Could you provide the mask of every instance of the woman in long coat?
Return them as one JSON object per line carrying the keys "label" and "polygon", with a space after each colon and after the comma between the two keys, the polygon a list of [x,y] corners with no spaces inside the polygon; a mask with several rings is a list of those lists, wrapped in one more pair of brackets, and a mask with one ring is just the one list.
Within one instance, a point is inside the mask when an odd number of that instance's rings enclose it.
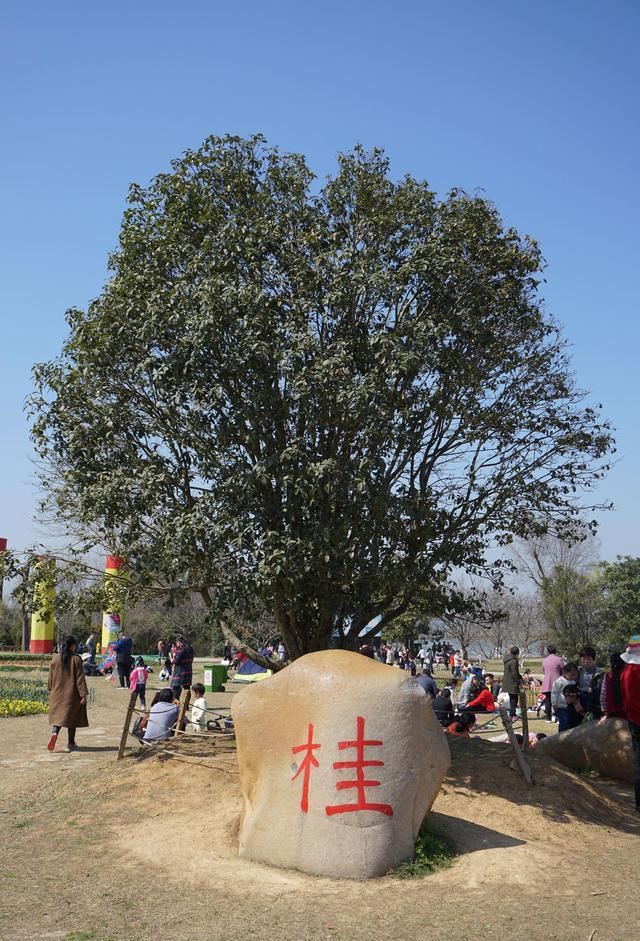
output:
{"label": "woman in long coat", "polygon": [[76,639],[68,635],[62,642],[59,653],[53,656],[48,677],[48,688],[50,692],[49,719],[52,726],[52,732],[47,746],[50,751],[54,751],[61,726],[68,729],[68,751],[76,750],[75,734],[77,728],[89,727],[86,705],[88,693],[81,657],[76,654]]}

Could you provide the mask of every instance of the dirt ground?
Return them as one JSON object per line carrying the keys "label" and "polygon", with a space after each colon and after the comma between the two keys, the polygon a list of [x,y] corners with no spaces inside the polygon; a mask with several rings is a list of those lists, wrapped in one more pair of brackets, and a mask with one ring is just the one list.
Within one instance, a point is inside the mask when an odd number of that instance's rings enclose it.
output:
{"label": "dirt ground", "polygon": [[[452,868],[418,880],[402,881],[392,876],[361,883],[324,879],[240,861],[236,855],[240,799],[235,758],[227,755],[182,761],[132,748],[120,764],[114,759],[128,697],[101,679],[91,680],[96,700],[90,706],[91,729],[78,731],[79,752],[66,754],[63,740],[54,754],[46,752],[46,715],[0,721],[0,941],[156,941],[171,937],[204,941],[311,941],[376,941],[390,937],[416,941],[458,941],[462,937],[525,938],[529,941],[591,941],[626,941],[639,939],[640,818],[633,810],[629,787],[574,774],[543,758],[531,758],[537,786],[529,790],[511,767],[508,747],[477,740],[452,742],[452,767],[432,812],[431,826],[451,838],[459,854]],[[213,703],[222,705],[230,696],[207,696]]]}

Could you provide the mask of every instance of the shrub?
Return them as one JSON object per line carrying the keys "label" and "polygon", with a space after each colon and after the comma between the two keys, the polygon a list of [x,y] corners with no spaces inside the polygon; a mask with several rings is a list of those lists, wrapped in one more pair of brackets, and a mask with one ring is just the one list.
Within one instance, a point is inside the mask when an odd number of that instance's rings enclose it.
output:
{"label": "shrub", "polygon": [[452,865],[456,854],[451,844],[442,836],[430,830],[424,821],[416,839],[415,857],[413,861],[402,864],[392,872],[397,877],[403,879],[420,878],[438,870],[448,868]]}
{"label": "shrub", "polygon": [[18,699],[10,699],[0,698],[0,718],[17,717],[19,716],[39,714],[48,712],[48,705],[46,702]]}
{"label": "shrub", "polygon": [[18,700],[35,702],[47,704],[49,699],[49,695],[46,683],[37,679],[0,676],[0,700]]}

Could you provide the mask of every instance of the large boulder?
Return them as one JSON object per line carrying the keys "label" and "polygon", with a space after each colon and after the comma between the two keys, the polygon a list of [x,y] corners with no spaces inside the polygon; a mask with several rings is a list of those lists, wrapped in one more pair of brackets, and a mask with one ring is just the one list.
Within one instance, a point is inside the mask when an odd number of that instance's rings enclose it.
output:
{"label": "large boulder", "polygon": [[594,721],[581,724],[576,728],[549,737],[540,741],[536,748],[536,753],[546,755],[571,768],[580,769],[590,768],[605,775],[616,779],[633,782],[632,752],[631,739],[627,721],[620,719],[611,718],[602,724]]}
{"label": "large boulder", "polygon": [[361,879],[379,876],[412,857],[420,824],[436,798],[451,760],[446,739],[425,693],[407,673],[355,653],[331,650],[306,655],[279,673],[236,694],[232,708],[244,805],[240,828],[239,853],[244,858],[325,876]]}

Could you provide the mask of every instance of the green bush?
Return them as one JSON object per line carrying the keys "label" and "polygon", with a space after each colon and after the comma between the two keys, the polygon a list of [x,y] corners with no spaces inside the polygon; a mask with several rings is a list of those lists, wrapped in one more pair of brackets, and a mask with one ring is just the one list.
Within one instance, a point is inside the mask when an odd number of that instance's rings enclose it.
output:
{"label": "green bush", "polygon": [[420,878],[438,870],[448,868],[452,865],[456,854],[451,844],[442,836],[430,830],[424,821],[416,839],[415,858],[412,862],[402,863],[393,873],[398,878],[405,879]]}
{"label": "green bush", "polygon": [[38,654],[4,651],[0,651],[0,663],[3,661],[33,663],[38,663],[44,660],[48,663],[51,659],[51,654]]}
{"label": "green bush", "polygon": [[24,700],[34,702],[47,703],[49,699],[49,695],[46,683],[40,680],[28,678],[20,679],[0,675],[0,699],[13,700]]}
{"label": "green bush", "polygon": [[0,663],[0,676],[2,673],[17,672],[33,672],[42,670],[44,672],[49,672],[49,666],[41,666],[38,664],[32,664],[26,663],[21,665]]}

